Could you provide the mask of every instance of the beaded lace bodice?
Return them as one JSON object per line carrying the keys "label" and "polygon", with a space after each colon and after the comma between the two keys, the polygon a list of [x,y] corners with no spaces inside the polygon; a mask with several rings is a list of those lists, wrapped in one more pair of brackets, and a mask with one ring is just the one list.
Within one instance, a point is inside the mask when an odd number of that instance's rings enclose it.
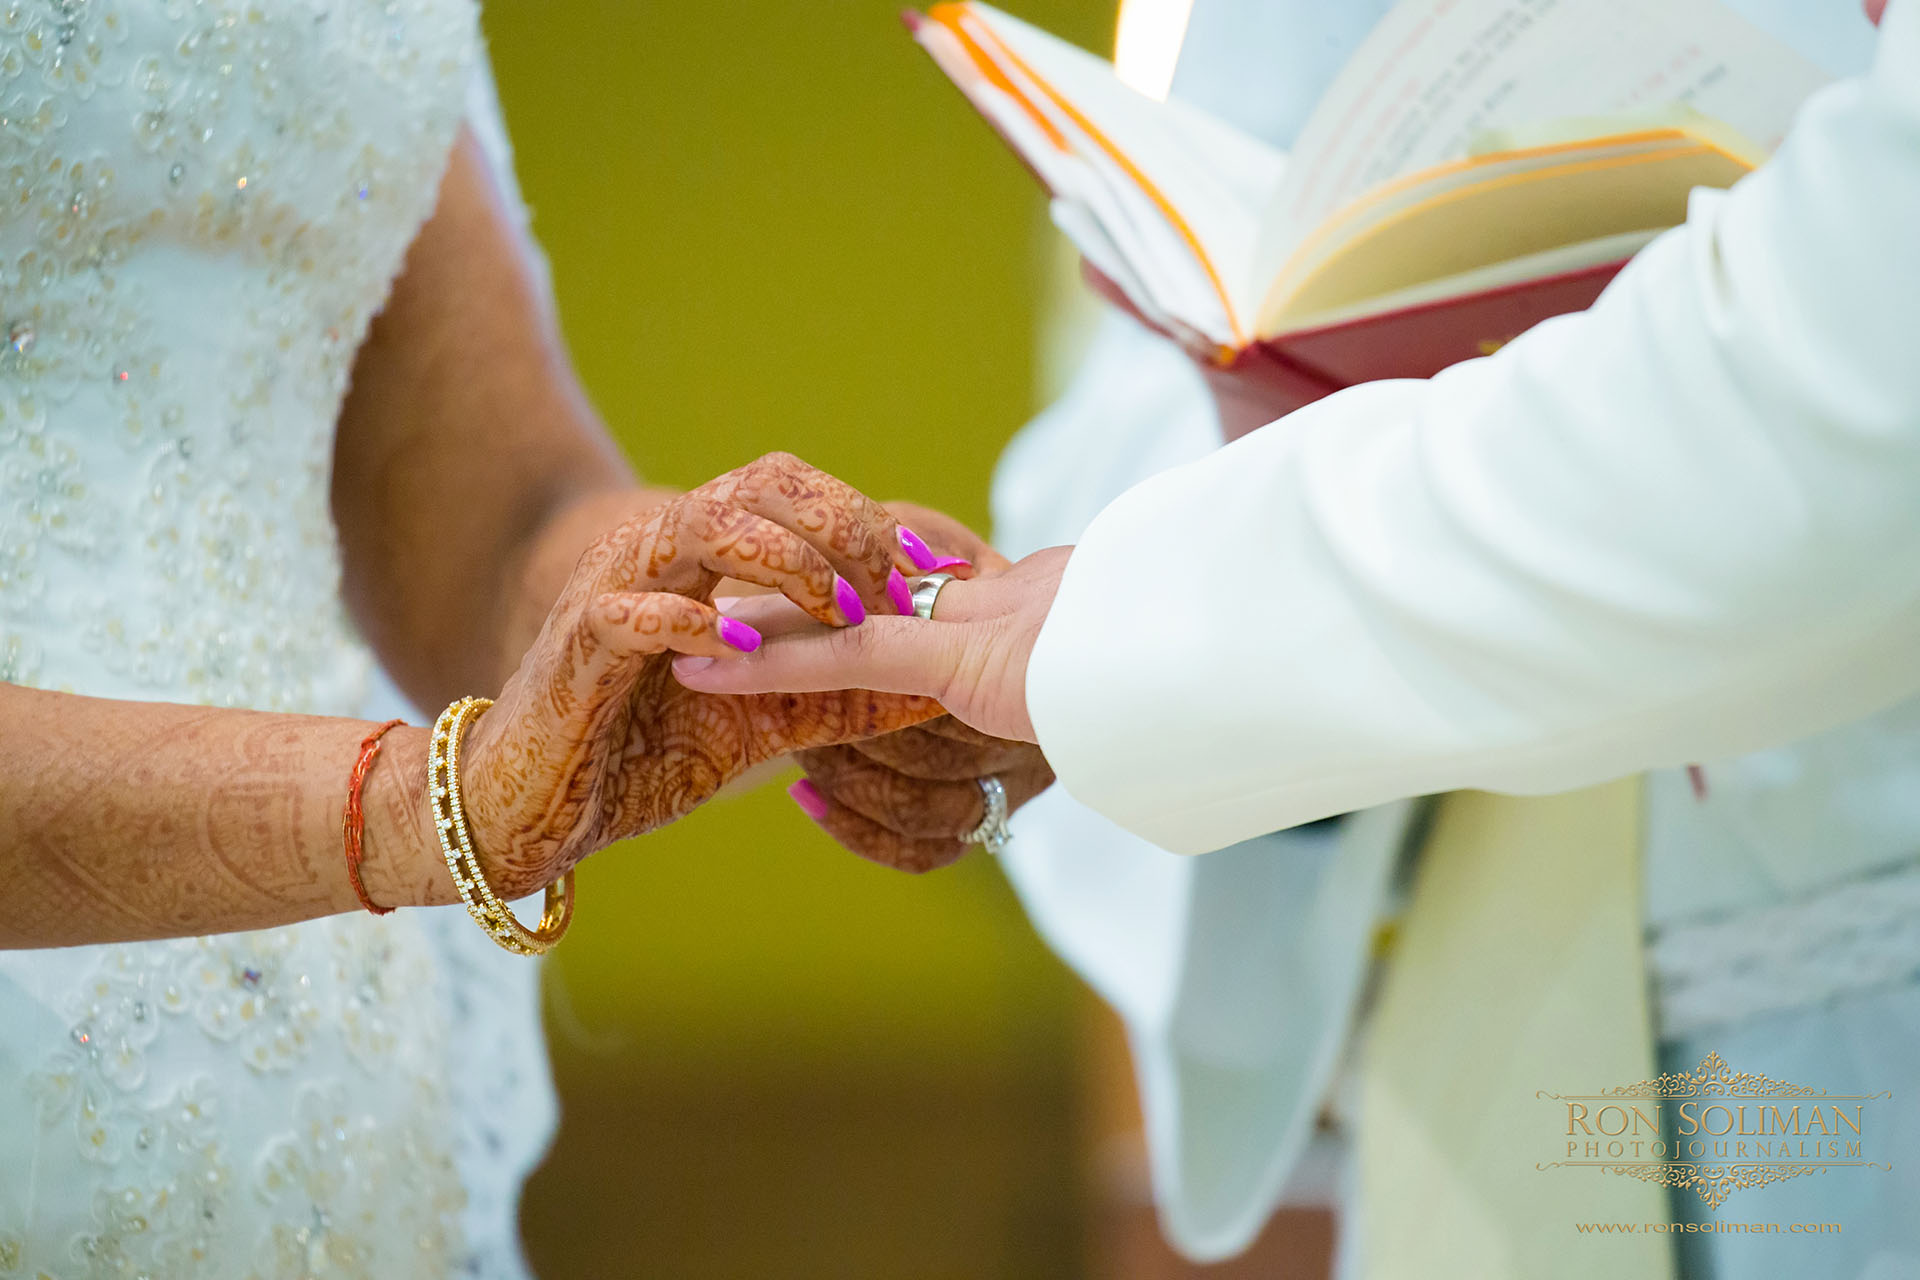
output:
{"label": "beaded lace bodice", "polygon": [[190,3],[186,0],[0,0],[0,409],[0,678],[123,696],[186,695],[198,702],[303,709],[351,698],[365,664],[341,621],[327,485],[332,431],[354,351],[432,200],[462,105],[476,39],[469,0]]}
{"label": "beaded lace bodice", "polygon": [[[0,0],[0,680],[106,696],[335,713],[359,710],[370,664],[339,606],[339,562],[328,504],[331,441],[353,356],[434,199],[479,55],[473,0]],[[478,1033],[451,1010],[458,988],[430,919],[405,915],[329,919],[285,930],[163,943],[0,954],[0,1277],[425,1276],[513,1271],[517,1258],[475,1259],[464,1241],[460,1071]],[[483,1187],[497,1214],[512,1195]]]}

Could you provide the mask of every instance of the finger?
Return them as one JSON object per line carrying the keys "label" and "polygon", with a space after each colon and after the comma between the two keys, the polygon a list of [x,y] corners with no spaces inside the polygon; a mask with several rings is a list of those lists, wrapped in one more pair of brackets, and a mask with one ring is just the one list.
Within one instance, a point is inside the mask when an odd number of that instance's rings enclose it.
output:
{"label": "finger", "polygon": [[917,875],[949,865],[965,855],[969,847],[956,839],[922,839],[900,835],[843,805],[835,804],[804,778],[789,788],[789,794],[806,815],[844,847],[867,860]]}
{"label": "finger", "polygon": [[945,571],[963,579],[981,572],[1001,572],[1010,563],[965,524],[941,512],[909,502],[888,502],[887,507],[899,523],[899,539],[918,573]]}
{"label": "finger", "polygon": [[815,547],[854,588],[865,608],[894,613],[903,571],[914,571],[913,562],[899,538],[892,514],[850,484],[787,453],[773,453],[717,479],[695,491],[749,511],[801,535]]}
{"label": "finger", "polygon": [[[716,597],[714,603],[730,615],[749,623],[768,638],[801,634],[817,630],[820,624],[810,615],[776,593],[762,595],[730,597],[724,600]],[[948,621],[953,607],[946,599],[944,588],[940,595],[935,612],[942,621]],[[899,613],[904,615],[912,612],[910,595],[907,600],[900,602]],[[917,580],[904,580],[904,585],[916,584]]]}
{"label": "finger", "polygon": [[[943,708],[931,698],[840,688],[803,694],[769,694],[750,700],[746,710],[753,733],[750,751],[754,762],[904,731],[943,714]],[[667,652],[702,657],[749,654],[764,642],[752,625],[701,602],[670,592],[645,593],[609,593],[597,598],[589,612],[587,648],[596,648],[608,655],[601,667],[622,659],[637,670],[633,657]],[[779,602],[797,613],[791,602]],[[735,610],[748,602],[735,601]]]}
{"label": "finger", "polygon": [[548,671],[548,685],[554,696],[548,705],[558,708],[586,708],[596,717],[629,693],[646,659],[667,652],[700,656],[737,655],[759,647],[760,637],[751,627],[728,618],[705,603],[671,592],[607,593],[595,598],[575,622],[571,641]]}
{"label": "finger", "polygon": [[851,687],[938,698],[960,663],[973,627],[929,623],[916,618],[874,617],[863,626],[809,635],[791,635],[765,644],[755,654],[727,660],[679,659],[674,662],[674,675],[684,686],[701,692],[734,693],[782,691],[811,692]]}
{"label": "finger", "polygon": [[955,839],[978,827],[985,815],[984,797],[977,780],[937,781],[910,777],[852,752],[809,752],[802,761],[808,778],[830,801],[846,807],[897,834],[917,839]]}
{"label": "finger", "polygon": [[752,626],[764,637],[769,638],[820,631],[822,623],[777,592],[761,595],[735,597],[724,600],[717,598],[712,602],[725,613]]}
{"label": "finger", "polygon": [[[901,524],[897,538],[913,566],[911,573],[947,572],[959,578],[968,578],[979,572],[973,559],[948,550],[953,544],[949,542],[944,547],[923,537],[913,530]],[[993,559],[1004,560],[994,552]]]}
{"label": "finger", "polygon": [[852,752],[912,777],[934,780],[961,781],[1018,767],[1033,748],[1029,745],[988,738],[989,747],[959,742],[934,730],[947,716],[918,727],[846,745],[837,749]]}
{"label": "finger", "polygon": [[746,706],[761,758],[794,754],[900,731],[944,714],[944,709],[932,698],[856,689],[838,689],[820,692],[763,694],[753,698]]}
{"label": "finger", "polygon": [[[663,532],[671,549],[664,564],[655,566],[652,574],[663,587],[702,593],[714,584],[702,575],[729,577],[778,591],[814,619],[831,626],[858,626],[866,617],[866,608],[857,591],[839,574],[824,554],[802,535],[754,513],[716,499],[682,499],[671,528]],[[689,579],[688,570],[699,571]]]}
{"label": "finger", "polygon": [[614,594],[599,596],[562,625],[565,629],[537,644],[523,673],[531,697],[530,713],[561,739],[575,743],[598,732],[627,712],[629,697],[650,657],[669,650],[690,653],[736,652],[719,638],[720,614],[700,602],[672,593]]}
{"label": "finger", "polygon": [[753,652],[763,642],[760,633],[748,623],[726,615],[706,603],[671,592],[607,593],[596,598],[587,612],[586,621],[599,645],[610,655],[648,655],[666,652],[714,657]]}
{"label": "finger", "polygon": [[983,776],[996,777],[1005,792],[1010,814],[1042,792],[1055,780],[1044,760],[1031,751],[1017,766],[956,781],[932,781],[909,777],[841,749],[804,753],[800,758],[809,780],[831,801],[845,806],[896,833],[913,838],[965,838],[985,819],[986,804],[981,785]]}
{"label": "finger", "polygon": [[958,781],[931,781],[908,777],[841,750],[810,752],[799,757],[804,770],[826,796],[901,834],[923,839],[951,835],[963,838],[979,826],[986,813],[981,781],[990,775],[1001,782],[1011,814],[1053,784],[1055,777],[1043,758],[1030,750],[1019,763]]}
{"label": "finger", "polygon": [[1031,744],[1018,744],[980,731],[950,716],[928,723],[923,727],[927,732],[964,747],[979,751],[985,751],[1008,748],[1018,755],[1023,755],[1032,749]]}
{"label": "finger", "polygon": [[[577,662],[569,688],[574,703],[604,704],[629,691],[644,658],[666,652],[700,656],[750,653],[763,643],[755,629],[705,603],[670,592],[604,594],[587,610],[578,647],[588,658]],[[752,763],[903,731],[943,714],[943,709],[934,699],[856,689],[839,689],[803,694],[769,694],[747,700],[744,709],[752,732],[748,748]]]}

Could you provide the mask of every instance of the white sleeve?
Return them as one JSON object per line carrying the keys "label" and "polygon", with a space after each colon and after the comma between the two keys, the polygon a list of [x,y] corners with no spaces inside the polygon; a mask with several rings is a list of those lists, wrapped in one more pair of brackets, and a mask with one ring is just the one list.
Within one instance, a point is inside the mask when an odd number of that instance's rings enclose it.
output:
{"label": "white sleeve", "polygon": [[[1179,1250],[1196,1259],[1223,1258],[1244,1249],[1282,1198],[1303,1195],[1301,1162],[1336,1070],[1371,956],[1373,930],[1410,816],[1408,806],[1388,806],[1347,821],[1268,835],[1197,860],[1171,854],[1108,822],[1056,786],[1021,809],[999,862],[1041,936],[1125,1020],[1141,1101],[1153,1191],[1163,1231]],[[1110,311],[1066,393],[1011,443],[994,475],[994,542],[1013,556],[1074,539],[1103,507],[1145,477],[1206,455],[1220,444],[1217,421],[1203,381],[1178,348]]]}
{"label": "white sleeve", "polygon": [[1854,718],[1920,689],[1920,0],[1893,0],[1872,72],[1811,99],[1778,156],[1728,194],[1698,194],[1686,224],[1651,244],[1589,311],[1544,323],[1491,356],[1423,381],[1371,383],[1325,399],[1209,457],[1143,483],[1105,510],[1078,543],[1028,669],[1028,701],[1040,742],[1070,793],[1123,826],[1174,851],[1193,852],[1397,797],[1460,788],[1539,793],[1776,743]]}

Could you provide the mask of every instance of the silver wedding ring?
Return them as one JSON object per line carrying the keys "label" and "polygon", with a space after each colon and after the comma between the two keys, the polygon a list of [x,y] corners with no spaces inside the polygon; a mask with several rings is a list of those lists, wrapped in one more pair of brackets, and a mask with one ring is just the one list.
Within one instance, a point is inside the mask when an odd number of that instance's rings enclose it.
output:
{"label": "silver wedding ring", "polygon": [[955,578],[949,573],[930,573],[919,579],[911,591],[913,615],[923,620],[931,620],[939,592]]}
{"label": "silver wedding ring", "polygon": [[[1005,788],[997,777],[987,776],[976,780],[982,794],[985,815],[977,826],[960,837],[963,843],[983,845],[989,854],[999,855],[1010,841],[1011,835],[1008,824],[1009,806]],[[914,617],[931,621],[939,592],[955,578],[951,574],[935,572],[921,577],[911,590]]]}
{"label": "silver wedding ring", "polygon": [[1005,788],[997,777],[989,776],[977,779],[985,805],[985,815],[979,825],[959,838],[966,844],[982,844],[989,854],[999,855],[1011,840],[1011,834],[1008,824],[1009,808]]}

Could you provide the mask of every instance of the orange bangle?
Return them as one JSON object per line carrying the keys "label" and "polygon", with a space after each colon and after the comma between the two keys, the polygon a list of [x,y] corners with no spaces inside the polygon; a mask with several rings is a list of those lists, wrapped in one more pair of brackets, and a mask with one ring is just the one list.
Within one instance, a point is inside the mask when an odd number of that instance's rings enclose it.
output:
{"label": "orange bangle", "polygon": [[363,739],[357,759],[350,776],[350,783],[343,816],[343,833],[347,873],[356,897],[366,910],[376,915],[390,914],[394,908],[377,906],[371,899],[364,886],[361,874],[362,849],[364,822],[361,804],[361,795],[365,779],[379,750],[382,738],[389,730],[404,723],[402,719],[393,719],[381,725]]}

